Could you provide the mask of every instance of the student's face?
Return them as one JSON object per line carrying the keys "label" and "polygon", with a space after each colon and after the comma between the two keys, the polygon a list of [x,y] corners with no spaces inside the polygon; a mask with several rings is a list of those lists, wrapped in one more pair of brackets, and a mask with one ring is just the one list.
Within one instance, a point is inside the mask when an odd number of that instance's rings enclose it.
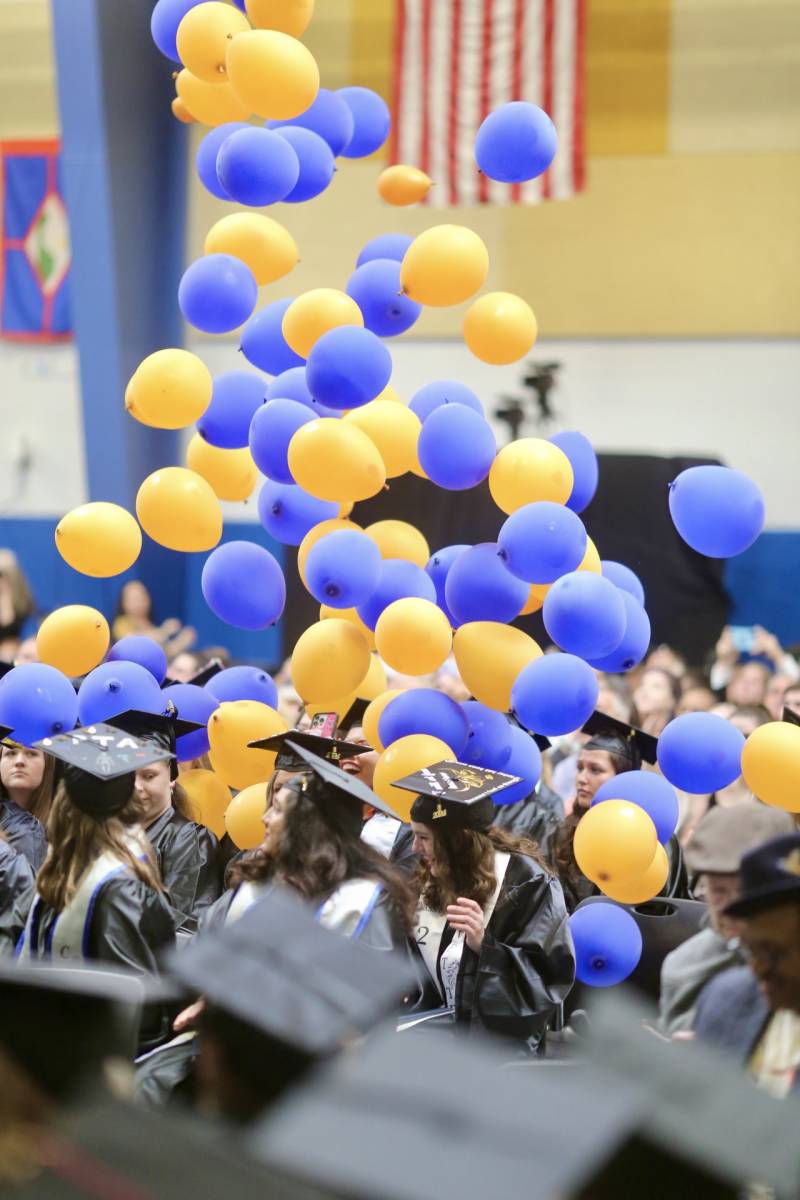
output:
{"label": "student's face", "polygon": [[171,803],[172,795],[172,785],[168,761],[156,762],[135,772],[135,795],[143,811],[143,823],[146,827],[160,816]]}
{"label": "student's face", "polygon": [[41,785],[43,779],[45,766],[45,757],[42,751],[19,746],[3,746],[0,755],[0,781],[7,790],[32,791]]}
{"label": "student's face", "polygon": [[123,588],[123,609],[126,614],[133,617],[148,618],[150,613],[150,598],[149,593],[144,585],[137,581],[131,581]]}
{"label": "student's face", "polygon": [[766,689],[768,674],[764,666],[759,663],[747,663],[735,670],[726,691],[726,697],[729,701],[738,706],[758,705],[763,703]]}
{"label": "student's face", "polygon": [[583,810],[588,809],[595,794],[601,785],[617,774],[608,751],[599,750],[589,750],[585,749],[580,752],[577,764],[576,787],[576,806]]}
{"label": "student's face", "polygon": [[198,660],[194,655],[185,652],[179,654],[170,662],[168,670],[169,677],[175,681],[184,683],[188,682],[197,675],[200,669],[200,665]]}
{"label": "student's face", "polygon": [[[371,789],[379,756],[371,747],[368,751],[362,754],[354,755],[350,758],[343,758],[340,763],[341,769],[354,777],[358,778]],[[359,725],[349,731],[346,738],[348,742],[364,746],[369,746],[369,742],[365,738],[363,730]]]}
{"label": "student's face", "polygon": [[642,717],[661,711],[671,711],[674,705],[673,694],[667,675],[662,669],[648,669],[642,675],[639,683],[633,695],[633,701],[638,713]]}
{"label": "student's face", "polygon": [[287,809],[291,802],[292,793],[284,787],[275,787],[271,804],[266,808],[263,819],[265,834],[261,848],[269,855],[275,855],[278,849],[285,830],[287,817]]}
{"label": "student's face", "polygon": [[772,1011],[786,1008],[800,1015],[800,903],[790,903],[755,915],[742,922],[741,937],[744,949],[750,958],[751,969]]}
{"label": "student's face", "polygon": [[438,870],[436,861],[432,829],[421,823],[412,821],[411,826],[413,834],[413,841],[412,848],[414,853],[427,864],[431,874],[435,876]]}

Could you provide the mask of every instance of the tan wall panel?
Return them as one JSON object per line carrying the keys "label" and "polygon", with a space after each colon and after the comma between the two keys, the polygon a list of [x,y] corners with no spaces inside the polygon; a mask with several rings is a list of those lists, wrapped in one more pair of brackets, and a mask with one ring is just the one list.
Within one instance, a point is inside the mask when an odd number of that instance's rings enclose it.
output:
{"label": "tan wall panel", "polygon": [[24,139],[56,136],[59,131],[52,46],[50,8],[48,0],[5,0],[0,6],[0,139]]}

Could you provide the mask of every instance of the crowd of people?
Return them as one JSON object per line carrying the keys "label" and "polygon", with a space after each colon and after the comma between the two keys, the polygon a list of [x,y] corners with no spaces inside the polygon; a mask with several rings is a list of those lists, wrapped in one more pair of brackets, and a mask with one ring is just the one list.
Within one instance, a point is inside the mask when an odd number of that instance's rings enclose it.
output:
{"label": "crowd of people", "polygon": [[[505,806],[488,770],[470,778],[478,793],[466,800],[420,785],[407,822],[371,791],[378,752],[365,735],[361,700],[322,733],[304,712],[285,663],[274,670],[279,709],[291,732],[269,740],[277,766],[264,785],[263,841],[245,853],[201,824],[181,783],[181,772],[199,764],[176,761],[176,740],[197,727],[175,714],[122,713],[109,719],[110,733],[53,739],[47,747],[19,745],[8,730],[0,748],[0,953],[21,975],[42,964],[132,973],[146,982],[131,1089],[139,1105],[153,1109],[199,1106],[241,1124],[253,1119],[320,1060],[393,1010],[403,1034],[432,1027],[497,1037],[501,1061],[579,1054],[590,998],[577,984],[569,915],[598,893],[575,860],[575,832],[600,786],[626,770],[656,770],[657,737],[676,714],[709,710],[735,725],[744,735],[800,706],[800,662],[767,631],[755,629],[749,654],[741,656],[725,628],[705,670],[690,665],[667,645],[654,647],[641,666],[625,675],[601,675],[597,711],[584,727],[545,745],[541,781],[528,797]],[[800,838],[793,816],[759,803],[741,778],[713,795],[680,795],[680,819],[666,849],[670,868],[662,894],[641,911],[685,916],[682,935],[655,946],[659,987],[650,990],[653,1035],[675,1041],[706,1040],[733,1054],[762,1088],[781,1098],[800,1088]],[[155,626],[145,586],[135,581],[124,587],[113,637],[145,632],[168,650],[170,680],[189,681],[226,651],[195,648],[193,632],[171,622]],[[452,661],[429,679],[387,676],[390,688],[435,687],[459,702],[471,699]],[[9,610],[3,624],[8,662],[33,660],[24,625]],[[351,971],[365,980],[349,998],[335,963],[358,947]],[[304,1005],[342,1006],[335,1034],[329,1031],[330,1014],[309,1028]],[[14,1023],[5,1022],[3,1055],[14,1059]],[[271,1006],[264,972],[270,960],[269,986],[283,989],[278,1007]],[[236,963],[222,979],[212,966],[228,956]],[[311,953],[318,929],[336,935]],[[10,976],[0,960],[0,991]]]}

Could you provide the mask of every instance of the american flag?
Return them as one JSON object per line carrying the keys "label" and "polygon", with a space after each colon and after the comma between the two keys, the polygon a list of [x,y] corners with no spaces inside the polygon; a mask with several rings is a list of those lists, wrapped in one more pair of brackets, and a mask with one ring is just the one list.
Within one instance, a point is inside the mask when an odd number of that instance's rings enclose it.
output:
{"label": "american flag", "polygon": [[[435,180],[426,202],[438,207],[478,204],[536,203],[542,200],[567,198],[584,187],[584,37],[586,0],[397,0],[391,162],[418,166]],[[487,113],[510,100],[528,100],[540,106],[552,117],[558,131],[558,150],[553,164],[540,178],[520,184],[501,184],[479,173],[473,154],[475,135]]]}

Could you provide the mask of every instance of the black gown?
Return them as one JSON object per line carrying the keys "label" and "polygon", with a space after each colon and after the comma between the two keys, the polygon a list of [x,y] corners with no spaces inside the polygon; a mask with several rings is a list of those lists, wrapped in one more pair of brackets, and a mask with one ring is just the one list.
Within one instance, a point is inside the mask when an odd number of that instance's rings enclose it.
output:
{"label": "black gown", "polygon": [[545,857],[549,854],[551,844],[563,818],[563,805],[558,796],[547,788],[542,788],[522,800],[510,805],[498,805],[495,811],[494,826],[516,836],[529,838],[535,842]]}
{"label": "black gown", "polygon": [[[533,1053],[541,1043],[551,1017],[567,997],[575,979],[575,957],[560,881],[533,859],[512,852],[501,889],[477,955],[464,943],[455,990],[455,1024],[467,1031],[483,1031],[513,1039],[521,1050]],[[423,993],[414,1007],[420,1012],[442,1007],[442,998],[425,965],[414,941]],[[438,956],[452,940],[453,929],[446,924]]]}
{"label": "black gown", "polygon": [[39,821],[26,810],[7,798],[0,798],[0,828],[5,834],[9,844],[27,859],[33,871],[37,872],[43,863],[47,853],[48,845],[44,829]]}
{"label": "black gown", "polygon": [[207,828],[188,819],[170,807],[145,830],[146,834],[154,849],[161,876],[172,906],[185,916],[198,917],[219,898],[222,890],[218,855],[219,844],[216,837]]}
{"label": "black gown", "polygon": [[34,886],[34,873],[27,859],[8,842],[0,838],[0,929],[6,916],[10,916],[16,903]]}

